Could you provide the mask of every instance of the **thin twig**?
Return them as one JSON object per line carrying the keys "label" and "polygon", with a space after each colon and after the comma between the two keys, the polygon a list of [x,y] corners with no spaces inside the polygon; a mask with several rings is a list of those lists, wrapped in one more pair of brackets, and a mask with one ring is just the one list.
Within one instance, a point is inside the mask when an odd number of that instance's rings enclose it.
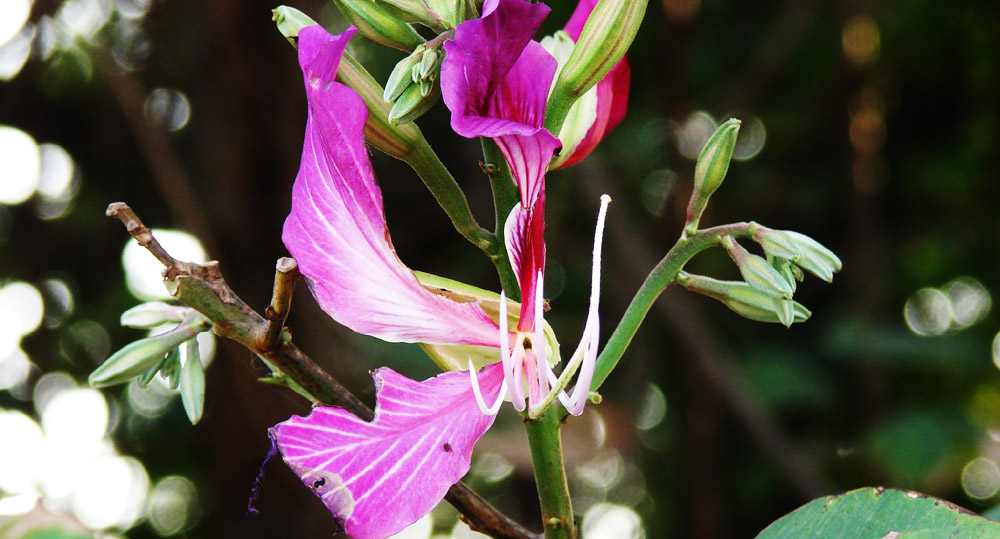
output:
{"label": "thin twig", "polygon": [[[235,294],[222,277],[216,261],[201,264],[178,261],[166,252],[134,212],[126,203],[109,204],[106,215],[119,219],[133,238],[150,251],[165,266],[164,277],[173,283],[171,293],[175,298],[201,313],[213,323],[213,331],[220,336],[234,340],[268,361],[297,384],[318,402],[340,406],[366,421],[374,419],[374,412],[329,374],[320,368],[290,341],[271,348],[266,343],[268,328],[272,323],[252,309]],[[461,514],[464,521],[474,530],[502,539],[534,539],[536,536],[499,511],[466,485],[460,482],[452,486],[445,497]],[[282,273],[280,260],[277,273]],[[287,314],[287,303],[283,309]]]}
{"label": "thin twig", "polygon": [[265,316],[269,321],[264,338],[264,345],[272,349],[280,346],[283,327],[288,314],[295,283],[300,276],[297,263],[292,257],[282,257],[277,262],[271,303],[265,311]]}

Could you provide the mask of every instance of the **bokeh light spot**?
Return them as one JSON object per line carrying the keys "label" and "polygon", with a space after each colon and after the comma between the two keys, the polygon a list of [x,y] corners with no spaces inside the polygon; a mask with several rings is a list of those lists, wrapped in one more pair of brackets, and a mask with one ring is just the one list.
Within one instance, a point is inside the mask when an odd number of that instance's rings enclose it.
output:
{"label": "bokeh light spot", "polygon": [[97,530],[111,528],[127,529],[132,526],[142,515],[146,505],[146,499],[149,486],[149,479],[141,463],[130,457],[108,456],[92,460],[81,474],[72,501],[73,512],[85,526]]}
{"label": "bokeh light spot", "polygon": [[149,523],[156,533],[162,536],[176,535],[191,525],[196,508],[197,496],[196,488],[192,481],[182,476],[169,476],[158,481],[149,494],[148,511]]}
{"label": "bokeh light spot", "polygon": [[145,102],[144,108],[147,120],[151,123],[171,131],[178,131],[186,126],[190,118],[191,109],[189,101],[185,95],[179,91],[162,88],[157,88],[150,93]]}
{"label": "bokeh light spot", "polygon": [[514,464],[509,460],[503,456],[496,453],[488,452],[484,452],[477,455],[475,460],[472,465],[471,472],[473,475],[488,483],[496,483],[503,480],[512,474],[515,468]]}
{"label": "bokeh light spot", "polygon": [[396,534],[387,539],[426,539],[430,538],[433,528],[433,522],[431,514],[427,514],[412,524]]}
{"label": "bokeh light spot", "polygon": [[3,5],[3,15],[0,19],[0,45],[5,44],[17,34],[27,20],[30,14],[33,2],[32,0],[4,0]]}
{"label": "bokeh light spot", "polygon": [[697,111],[688,116],[676,132],[678,146],[678,150],[683,156],[693,160],[697,159],[705,145],[717,127],[715,120],[708,114],[702,111]]}
{"label": "bokeh light spot", "polygon": [[41,464],[43,437],[42,429],[32,418],[20,412],[0,409],[0,429],[6,442],[0,444],[0,492],[15,494],[33,490],[35,481],[35,471]]}
{"label": "bokeh light spot", "polygon": [[[127,287],[133,295],[144,301],[168,299],[171,297],[165,287],[161,276],[162,266],[154,256],[130,238],[123,251],[122,261],[125,272]],[[152,230],[153,234],[165,249],[179,260],[191,262],[206,262],[206,254],[199,241],[193,236],[185,232],[176,230]]]}
{"label": "bokeh light spot", "polygon": [[31,197],[39,183],[40,157],[39,149],[33,138],[22,130],[7,126],[0,126],[0,179],[0,204],[7,204],[14,205],[19,204]]}
{"label": "bokeh light spot", "polygon": [[75,452],[86,453],[91,451],[103,441],[109,419],[109,409],[103,396],[99,391],[89,388],[75,388],[58,392],[49,399],[43,411],[40,412],[42,426],[47,436],[55,443],[73,446]]}
{"label": "bokeh light spot", "polygon": [[27,24],[19,32],[5,43],[0,44],[0,81],[9,81],[16,77],[25,64],[30,54],[35,32],[35,25]]}
{"label": "bokeh light spot", "polygon": [[27,335],[37,329],[41,322],[44,313],[43,300],[39,291],[33,286],[24,282],[11,282],[0,288],[0,311],[5,310],[16,315],[4,325],[10,324],[13,330],[21,336]]}
{"label": "bokeh light spot", "polygon": [[30,373],[32,365],[31,361],[21,348],[16,347],[5,355],[0,352],[0,390],[10,390],[22,385],[26,382]]}
{"label": "bokeh light spot", "polygon": [[932,288],[924,288],[914,293],[906,302],[904,309],[904,316],[907,326],[916,334],[924,336],[939,335],[945,332],[950,326],[952,318],[952,312],[951,303],[946,295],[939,290]]}
{"label": "bokeh light spot", "polygon": [[856,16],[847,21],[842,32],[842,45],[844,53],[848,60],[857,65],[866,64],[877,58],[880,45],[880,32],[877,24],[871,16],[865,14]]}
{"label": "bokeh light spot", "polygon": [[655,171],[647,176],[642,183],[641,199],[644,207],[651,214],[657,216],[661,216],[664,211],[666,203],[670,195],[674,190],[677,183],[678,177],[677,173],[668,169],[661,169]]}
{"label": "bokeh light spot", "polygon": [[632,508],[614,504],[603,503],[593,506],[584,514],[582,528],[582,536],[588,539],[645,539],[645,531],[639,516]]}
{"label": "bokeh light spot", "polygon": [[648,384],[638,413],[634,421],[636,428],[643,430],[648,430],[653,428],[660,424],[666,415],[667,409],[667,404],[665,396],[661,389],[656,384]]}
{"label": "bokeh light spot", "polygon": [[760,153],[764,148],[767,136],[765,127],[762,121],[756,116],[751,116],[745,120],[741,118],[742,122],[732,156],[733,160],[743,161],[751,159]]}
{"label": "bokeh light spot", "polygon": [[953,320],[959,328],[969,327],[983,320],[990,312],[992,305],[991,295],[985,287],[976,279],[969,277],[960,277],[943,286],[943,291],[947,295],[952,307]]}
{"label": "bokeh light spot", "polygon": [[969,497],[979,500],[985,500],[994,497],[1000,490],[1000,467],[992,460],[985,458],[976,458],[968,463],[964,468],[961,475],[962,488]]}

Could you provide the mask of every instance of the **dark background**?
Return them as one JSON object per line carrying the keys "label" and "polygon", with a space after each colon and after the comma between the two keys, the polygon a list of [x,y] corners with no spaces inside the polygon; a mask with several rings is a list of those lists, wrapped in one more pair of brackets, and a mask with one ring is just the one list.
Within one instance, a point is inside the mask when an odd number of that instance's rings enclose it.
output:
{"label": "dark background", "polygon": [[[1000,94],[1000,10],[993,2],[735,2],[719,0],[653,0],[629,56],[633,77],[626,119],[584,163],[548,175],[549,320],[571,351],[585,319],[593,222],[600,193],[612,195],[605,252],[601,323],[606,339],[646,273],[679,236],[694,162],[678,150],[695,111],[721,120],[734,115],[766,131],[766,143],[754,158],[734,163],[702,222],[707,225],[749,220],[810,235],[840,254],[845,267],[831,285],[808,277],[795,297],[815,314],[792,329],[746,321],[709,299],[672,289],[661,298],[595,405],[565,435],[579,511],[599,500],[632,506],[643,519],[647,537],[748,537],[813,497],[874,484],[915,489],[985,513],[995,501],[971,499],[962,489],[962,469],[972,459],[999,454],[994,432],[1000,425],[1000,381],[990,348],[998,327],[995,313],[969,327],[923,337],[907,328],[903,307],[916,291],[971,276],[990,292],[998,290],[998,98]],[[117,325],[119,313],[139,302],[125,289],[120,258],[127,236],[120,224],[103,216],[108,202],[127,201],[151,227],[181,228],[199,237],[234,289],[251,305],[262,310],[269,300],[275,259],[286,254],[279,237],[300,155],[305,107],[295,52],[273,27],[267,2],[162,0],[133,22],[115,13],[99,34],[41,57],[38,51],[15,79],[0,84],[0,122],[64,147],[79,165],[80,188],[67,215],[41,220],[37,201],[0,208],[0,281],[62,278],[74,292],[75,309],[26,337],[22,345],[41,373],[62,370],[83,381],[108,353],[143,335]],[[152,478],[182,473],[198,488],[198,514],[182,534],[189,537],[328,537],[335,528],[323,507],[279,461],[268,468],[253,518],[245,510],[251,487],[269,446],[265,429],[309,407],[291,392],[255,382],[266,370],[247,350],[222,341],[210,369],[204,420],[191,428],[178,401],[157,421],[119,421],[113,435],[120,452],[140,458]],[[456,234],[415,175],[401,163],[377,153],[374,158],[394,243],[408,266],[498,290],[490,263]],[[325,368],[372,403],[369,369],[386,364],[412,377],[432,376],[435,368],[415,346],[393,346],[353,335],[320,312],[302,285],[289,322],[297,343]],[[505,416],[481,446],[515,464],[515,473],[496,483],[470,479],[495,503],[529,526],[537,526],[537,504],[524,444],[513,441],[517,417]],[[463,187],[483,225],[493,224],[488,182],[478,169],[478,144],[450,133],[447,110],[441,103],[418,123]],[[171,133],[143,114],[143,102],[155,87],[180,91],[191,102],[190,122]],[[376,77],[384,80],[401,53],[358,40],[351,46]],[[714,251],[695,260],[688,269],[728,279],[738,275],[726,257]],[[344,24],[327,2],[302,2],[294,5],[338,32]],[[666,418],[644,430],[634,426],[658,391],[666,398]],[[101,324],[108,336],[96,349],[73,330],[86,320]],[[573,2],[555,2],[542,33],[554,32],[568,18]],[[37,0],[30,19],[37,24],[57,13],[60,1]],[[0,406],[31,412],[31,402],[0,391]],[[123,389],[104,392],[128,416]],[[605,436],[599,449],[590,426],[603,420]],[[155,536],[142,522],[128,535]],[[586,479],[603,465],[605,482]]]}

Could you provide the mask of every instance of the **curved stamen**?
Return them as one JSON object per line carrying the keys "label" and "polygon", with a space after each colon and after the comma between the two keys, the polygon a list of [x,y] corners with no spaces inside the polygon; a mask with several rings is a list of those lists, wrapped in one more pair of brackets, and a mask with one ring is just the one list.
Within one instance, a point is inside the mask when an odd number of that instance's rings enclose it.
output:
{"label": "curved stamen", "polygon": [[500,337],[500,350],[504,373],[504,380],[505,384],[509,384],[511,400],[515,408],[519,411],[524,410],[525,406],[522,386],[519,382],[520,374],[511,355],[509,339],[510,339],[508,328],[507,305],[505,294],[502,290],[500,296],[499,315]]}
{"label": "curved stamen", "polygon": [[[600,336],[598,310],[600,290],[601,251],[607,208],[611,200],[607,194],[601,196],[601,203],[595,233],[591,287],[591,294],[587,320],[581,340],[564,370],[557,380],[552,382],[553,388],[544,401],[529,411],[529,416],[536,417],[542,413],[556,397],[572,415],[579,415],[582,411],[589,395],[598,352],[597,344]],[[572,394],[567,394],[564,389],[578,368],[580,372]]]}
{"label": "curved stamen", "polygon": [[496,400],[492,406],[487,406],[482,395],[475,367],[471,359],[469,359],[468,364],[472,389],[478,405],[483,413],[487,415],[496,415],[507,393],[507,380],[504,378],[497,396]]}

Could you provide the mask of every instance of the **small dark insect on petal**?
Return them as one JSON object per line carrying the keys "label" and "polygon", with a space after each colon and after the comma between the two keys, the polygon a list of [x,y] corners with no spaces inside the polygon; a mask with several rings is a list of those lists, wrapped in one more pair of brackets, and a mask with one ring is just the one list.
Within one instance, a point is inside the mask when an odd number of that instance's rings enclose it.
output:
{"label": "small dark insect on petal", "polygon": [[443,446],[443,450],[446,452],[451,452],[452,450],[452,446],[449,444],[451,443],[444,443]]}

